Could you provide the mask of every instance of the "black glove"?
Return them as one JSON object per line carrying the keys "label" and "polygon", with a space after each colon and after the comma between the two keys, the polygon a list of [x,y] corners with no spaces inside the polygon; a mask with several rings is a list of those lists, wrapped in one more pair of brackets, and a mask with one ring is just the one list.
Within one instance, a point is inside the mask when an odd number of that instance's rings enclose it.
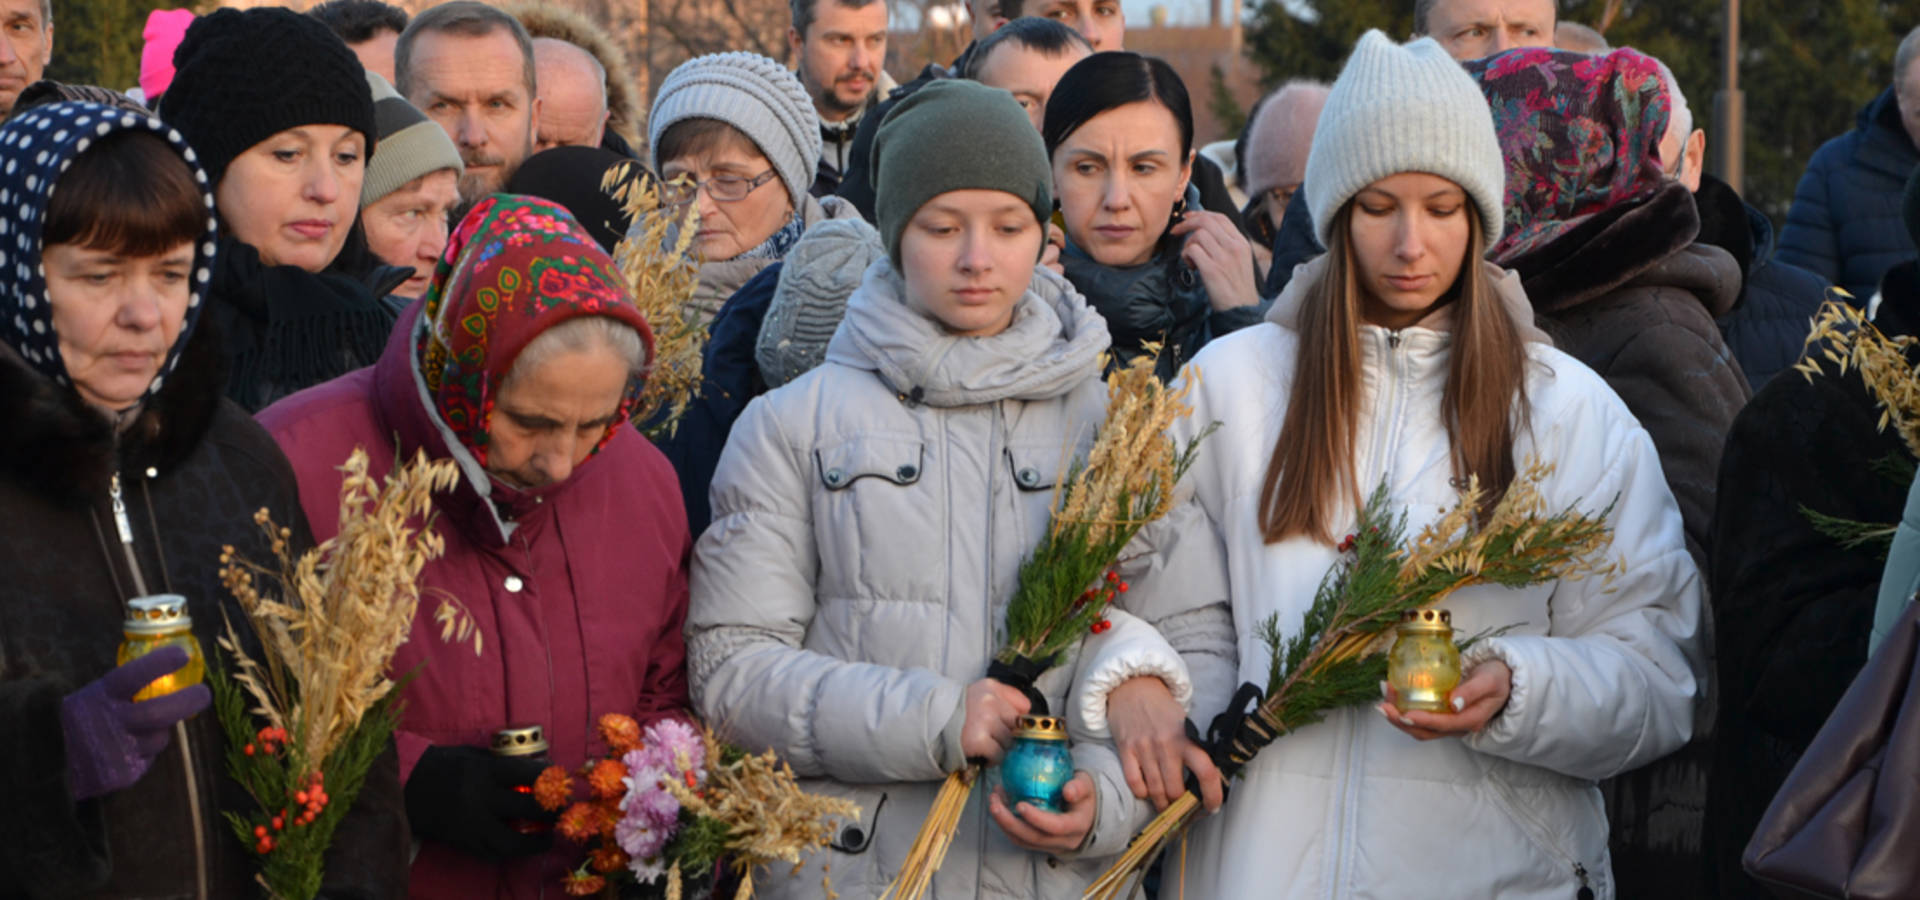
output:
{"label": "black glove", "polygon": [[477,858],[502,859],[540,854],[551,848],[554,837],[549,829],[532,835],[515,830],[510,821],[553,823],[558,814],[541,809],[531,793],[516,792],[515,787],[531,785],[546,765],[545,761],[522,757],[499,757],[482,748],[459,746],[434,746],[426,750],[417,762],[405,786],[406,810],[413,833],[422,838],[440,841]]}

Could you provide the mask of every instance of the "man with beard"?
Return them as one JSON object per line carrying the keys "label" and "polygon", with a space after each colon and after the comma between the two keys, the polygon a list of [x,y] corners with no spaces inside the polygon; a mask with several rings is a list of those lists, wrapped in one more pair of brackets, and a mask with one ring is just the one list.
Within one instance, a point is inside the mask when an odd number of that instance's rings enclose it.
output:
{"label": "man with beard", "polygon": [[505,12],[471,0],[453,0],[425,10],[413,19],[396,44],[397,89],[406,99],[444,129],[459,148],[465,171],[458,186],[462,205],[456,216],[488,193],[499,191],[513,172],[532,151],[540,114],[532,40],[518,21]]}
{"label": "man with beard", "polygon": [[792,23],[788,33],[790,49],[797,62],[797,74],[813,101],[820,121],[823,149],[811,193],[819,198],[835,193],[849,162],[854,136],[864,114],[895,87],[884,71],[888,23],[887,5],[873,0],[790,0]]}

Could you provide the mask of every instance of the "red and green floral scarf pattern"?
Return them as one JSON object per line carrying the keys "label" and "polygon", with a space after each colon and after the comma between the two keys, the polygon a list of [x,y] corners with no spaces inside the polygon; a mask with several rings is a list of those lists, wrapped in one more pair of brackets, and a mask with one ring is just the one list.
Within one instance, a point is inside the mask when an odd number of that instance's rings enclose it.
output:
{"label": "red and green floral scarf pattern", "polygon": [[[605,315],[633,326],[640,333],[650,366],[654,345],[648,323],[635,307],[625,282],[611,258],[567,210],[535,197],[496,194],[481,200],[455,228],[422,301],[423,328],[415,346],[417,362],[436,414],[482,465],[486,465],[489,421],[501,385],[523,348],[545,330],[578,316]],[[643,381],[636,377],[622,401],[620,418],[595,447],[596,454],[628,419]]]}

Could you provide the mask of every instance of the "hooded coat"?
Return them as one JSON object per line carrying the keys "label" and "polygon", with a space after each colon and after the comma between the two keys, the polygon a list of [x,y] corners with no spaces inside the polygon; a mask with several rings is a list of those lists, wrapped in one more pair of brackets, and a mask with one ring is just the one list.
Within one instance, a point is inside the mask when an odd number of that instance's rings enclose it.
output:
{"label": "hooded coat", "polygon": [[[1603,900],[1617,895],[1610,870],[1607,817],[1594,782],[1643,764],[1687,742],[1703,670],[1697,625],[1703,591],[1652,441],[1605,382],[1570,356],[1534,339],[1526,345],[1529,424],[1516,433],[1515,462],[1536,458],[1557,464],[1540,485],[1545,508],[1605,513],[1622,574],[1513,589],[1484,586],[1453,592],[1446,601],[1459,634],[1510,627],[1469,647],[1463,666],[1497,658],[1513,671],[1509,701],[1482,731],[1462,738],[1416,742],[1369,708],[1336,710],[1322,722],[1281,736],[1251,761],[1222,812],[1197,824],[1185,869],[1187,897],[1397,898],[1439,896],[1568,900],[1583,886]],[[1194,387],[1192,416],[1175,425],[1184,435],[1208,422],[1222,422],[1187,475],[1206,521],[1224,535],[1235,622],[1241,623],[1239,680],[1265,684],[1270,654],[1251,625],[1276,614],[1283,635],[1297,630],[1322,578],[1339,560],[1337,548],[1301,535],[1269,544],[1259,523],[1259,493],[1288,405],[1301,340],[1293,326],[1307,291],[1327,264],[1323,258],[1303,267],[1264,323],[1212,343],[1194,363],[1208,375]],[[1449,439],[1440,412],[1452,344],[1450,306],[1398,332],[1363,324],[1356,478],[1363,491],[1384,483],[1413,534],[1457,501]],[[1497,272],[1498,291],[1522,332],[1538,336],[1516,280]]]}
{"label": "hooded coat", "polygon": [[1902,124],[1896,93],[1890,87],[1859,111],[1854,129],[1827,142],[1815,152],[1798,184],[1780,241],[1779,260],[1815,273],[1862,300],[1872,295],[1882,276],[1893,265],[1914,258],[1916,248],[1902,217],[1901,203],[1905,186],[1920,161],[1920,154]]}
{"label": "hooded coat", "polygon": [[1812,317],[1832,286],[1820,276],[1776,258],[1776,232],[1766,215],[1743,201],[1727,184],[1709,175],[1703,175],[1700,189],[1694,195],[1702,220],[1699,242],[1721,248],[1731,254],[1743,274],[1739,297],[1732,310],[1717,318],[1722,335],[1755,395],[1776,374],[1792,366],[1801,354]]}
{"label": "hooded coat", "polygon": [[[1046,527],[1053,492],[1105,413],[1099,359],[1109,340],[1101,320],[1062,278],[1038,269],[1007,330],[988,338],[956,338],[904,302],[901,278],[884,259],[870,266],[820,367],[752,402],[735,428],[714,480],[714,522],[696,547],[688,637],[695,705],[707,720],[726,723],[743,746],[771,746],[803,777],[807,789],[852,799],[863,813],[794,877],[758,886],[770,898],[820,897],[823,871],[842,897],[878,897],[896,873],[945,775],[966,765],[960,746],[965,687],[983,676],[998,645],[1019,565]],[[1157,569],[1136,576],[1110,631],[1086,639],[1035,684],[1053,713],[1068,716],[1075,766],[1092,774],[1099,800],[1093,830],[1079,855],[1058,861],[1016,849],[985,812],[987,790],[974,790],[929,898],[1075,898],[1101,869],[1096,859],[1119,852],[1149,813],[1128,791],[1105,727],[1105,694],[1129,676],[1158,674],[1180,698],[1209,708],[1225,701],[1234,650],[1217,543],[1206,530],[1181,531],[1189,535]]]}
{"label": "hooded coat", "polygon": [[[403,779],[430,745],[487,746],[494,730],[529,722],[544,726],[554,763],[577,768],[595,752],[594,723],[602,714],[620,712],[647,722],[686,709],[683,644],[688,538],[672,470],[621,415],[596,451],[563,481],[540,488],[514,489],[485,472],[484,409],[522,347],[547,329],[581,315],[612,315],[648,333],[605,255],[572,217],[540,200],[493,195],[464,219],[424,298],[407,312],[377,364],[279,402],[259,417],[290,455],[316,536],[336,532],[340,462],[357,446],[369,453],[369,476],[377,478],[416,453],[459,463],[460,483],[433,501],[446,551],[420,573],[424,596],[445,592],[460,601],[480,629],[484,651],[441,641],[433,617],[421,615],[393,663],[395,672],[420,671],[406,687],[398,742]],[[413,864],[412,896],[458,898],[558,896],[561,876],[579,860],[563,841],[547,855],[503,862],[475,859],[434,841],[424,841]],[[471,344],[467,322],[483,322]],[[494,284],[520,287],[494,296]]]}
{"label": "hooded coat", "polygon": [[[220,352],[216,335],[194,324],[202,300],[196,289],[168,370],[120,429],[48,370],[64,371],[31,342],[11,333],[0,347],[0,409],[9,424],[0,437],[0,563],[9,581],[0,602],[0,798],[0,898],[221,898],[253,895],[256,861],[220,814],[255,812],[253,799],[226,773],[227,742],[211,709],[187,720],[138,782],[123,790],[80,802],[69,794],[61,699],[114,668],[128,600],[145,590],[187,596],[194,631],[211,664],[224,619],[245,617],[218,577],[224,546],[257,563],[274,559],[267,540],[251,519],[260,508],[292,530],[295,553],[312,544],[287,461],[262,428],[219,394]],[[341,899],[401,896],[406,880],[407,827],[392,750],[374,764],[327,857],[323,894]],[[13,265],[0,270],[7,308],[29,314],[45,297],[36,273],[44,205],[8,222],[31,250],[8,249]],[[31,126],[39,115],[66,117],[42,135],[140,130],[168,134],[157,120],[92,104],[60,103],[15,119],[12,127]],[[74,140],[42,139],[50,158],[0,177],[14,198],[44,198],[77,150]],[[117,544],[112,494],[121,487],[131,552]],[[195,257],[196,272],[211,264],[209,246]],[[190,161],[192,152],[174,135],[173,145]]]}

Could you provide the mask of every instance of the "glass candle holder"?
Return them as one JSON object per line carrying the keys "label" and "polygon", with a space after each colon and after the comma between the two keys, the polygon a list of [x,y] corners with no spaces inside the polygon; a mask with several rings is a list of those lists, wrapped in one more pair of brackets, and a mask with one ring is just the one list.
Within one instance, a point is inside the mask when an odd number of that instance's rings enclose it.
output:
{"label": "glass candle holder", "polygon": [[[542,727],[538,724],[512,727],[497,730],[492,737],[490,750],[495,756],[531,759],[544,762],[550,747]],[[517,819],[512,819],[506,824],[524,834],[538,834],[551,830],[552,826],[545,822]],[[534,793],[532,784],[514,785],[515,792],[530,795]]]}
{"label": "glass candle holder", "polygon": [[1000,765],[1001,781],[1011,806],[1023,802],[1048,812],[1058,813],[1066,810],[1061,791],[1074,775],[1074,769],[1063,719],[1051,716],[1020,716],[1012,745]]}
{"label": "glass candle holder", "polygon": [[186,598],[175,593],[134,598],[127,603],[127,616],[123,624],[123,640],[115,656],[120,665],[169,646],[179,646],[188,653],[188,662],[179,669],[157,678],[134,695],[133,700],[138,702],[170,694],[203,682],[205,674],[204,651],[192,632],[192,621],[186,610]]}
{"label": "glass candle holder", "polygon": [[1396,628],[1397,637],[1389,653],[1388,680],[1398,694],[1398,709],[1450,713],[1449,694],[1461,681],[1461,659],[1458,647],[1454,643],[1450,612],[1446,610],[1425,609],[1405,611]]}

